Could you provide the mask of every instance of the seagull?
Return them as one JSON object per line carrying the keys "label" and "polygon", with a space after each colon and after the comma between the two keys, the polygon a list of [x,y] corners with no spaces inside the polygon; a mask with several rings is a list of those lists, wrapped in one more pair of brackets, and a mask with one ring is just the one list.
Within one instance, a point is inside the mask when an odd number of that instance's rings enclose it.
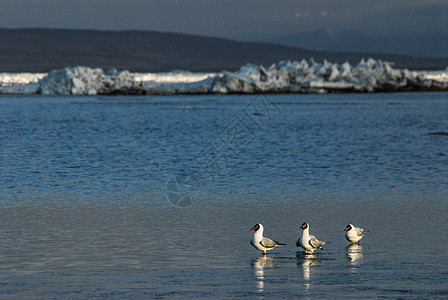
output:
{"label": "seagull", "polygon": [[267,250],[271,250],[275,248],[280,245],[286,245],[286,244],[264,237],[263,236],[263,232],[264,228],[262,224],[261,223],[257,223],[254,227],[249,230],[254,230],[254,233],[253,238],[250,242],[250,244],[258,250],[263,251],[263,256],[266,256],[266,252]]}
{"label": "seagull", "polygon": [[309,234],[309,224],[307,223],[303,223],[300,228],[303,230],[302,235],[297,241],[296,244],[297,247],[302,247],[307,253],[313,252],[318,249],[323,249],[322,247],[326,242],[321,241],[317,239],[314,235]]}
{"label": "seagull", "polygon": [[357,242],[359,246],[359,242],[363,237],[366,231],[359,227],[355,227],[354,225],[350,224],[346,226],[347,227],[343,230],[345,231],[345,236],[346,240],[352,243],[356,243]]}

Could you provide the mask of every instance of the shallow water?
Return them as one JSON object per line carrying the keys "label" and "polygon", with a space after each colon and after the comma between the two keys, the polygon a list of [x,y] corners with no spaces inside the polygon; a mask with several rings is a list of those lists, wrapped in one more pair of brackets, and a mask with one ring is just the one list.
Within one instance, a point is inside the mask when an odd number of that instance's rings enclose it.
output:
{"label": "shallow water", "polygon": [[[445,298],[448,293],[448,239],[445,231],[448,224],[448,137],[448,93],[414,94],[336,95],[191,96],[159,97],[0,97],[0,298],[193,298],[197,297],[238,298],[244,297],[363,298]],[[318,255],[304,256],[294,245],[302,222],[310,223],[311,233],[329,242]],[[249,245],[251,227],[258,222],[264,223],[265,235],[288,244],[269,252],[266,259]],[[369,230],[357,249],[347,248],[343,230],[348,222]]]}

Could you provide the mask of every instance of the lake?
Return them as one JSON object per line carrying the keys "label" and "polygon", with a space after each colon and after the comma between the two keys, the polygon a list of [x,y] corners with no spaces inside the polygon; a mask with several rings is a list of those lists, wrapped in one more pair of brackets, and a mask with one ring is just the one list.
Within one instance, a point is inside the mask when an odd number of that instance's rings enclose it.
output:
{"label": "lake", "polygon": [[[155,299],[176,298],[444,298],[448,295],[448,114],[448,93],[400,93],[390,94],[134,96],[81,97],[0,96],[0,295],[1,299],[96,298]],[[288,244],[270,251],[265,258],[249,244],[253,232],[248,230],[258,222],[264,224],[264,235]],[[328,243],[316,255],[305,255],[295,245],[303,222],[310,223],[310,232]],[[368,231],[359,245],[350,245],[344,238],[344,229],[349,222]]]}

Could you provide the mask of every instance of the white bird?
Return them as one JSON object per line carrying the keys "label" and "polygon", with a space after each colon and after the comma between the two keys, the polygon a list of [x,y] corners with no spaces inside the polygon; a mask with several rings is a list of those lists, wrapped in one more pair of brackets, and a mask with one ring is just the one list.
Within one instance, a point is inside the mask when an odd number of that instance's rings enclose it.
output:
{"label": "white bird", "polygon": [[345,236],[346,240],[352,243],[354,243],[358,242],[358,246],[359,244],[359,242],[363,237],[366,231],[359,227],[355,227],[354,225],[350,224],[346,226],[347,227],[343,230],[345,231]]}
{"label": "white bird", "polygon": [[313,252],[318,249],[323,249],[322,247],[326,242],[318,240],[315,236],[310,234],[309,231],[309,224],[307,223],[303,223],[300,228],[304,231],[302,231],[302,236],[297,240],[296,245],[297,247],[301,247],[307,251],[305,252]]}
{"label": "white bird", "polygon": [[258,250],[263,251],[263,256],[265,256],[267,250],[271,250],[275,248],[280,245],[287,245],[274,240],[273,240],[269,238],[263,237],[263,233],[264,229],[263,224],[259,223],[249,230],[255,230],[252,240],[251,238],[250,244]]}

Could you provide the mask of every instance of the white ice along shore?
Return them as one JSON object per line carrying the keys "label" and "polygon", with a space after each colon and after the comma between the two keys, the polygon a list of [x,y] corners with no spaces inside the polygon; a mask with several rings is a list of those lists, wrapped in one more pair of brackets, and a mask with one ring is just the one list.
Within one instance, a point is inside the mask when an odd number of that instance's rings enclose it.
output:
{"label": "white ice along shore", "polygon": [[39,88],[39,81],[43,78],[49,74],[46,73],[0,73],[0,94],[4,93],[13,94],[29,94],[36,93]]}
{"label": "white ice along shore", "polygon": [[314,93],[337,92],[382,92],[405,91],[448,91],[448,68],[441,71],[410,71],[406,69],[395,69],[391,63],[370,59],[362,60],[355,66],[348,63],[339,64],[326,61],[319,63],[313,60],[291,61],[282,61],[267,68],[250,64],[244,66],[235,72],[224,71],[217,73],[194,73],[187,71],[176,71],[164,73],[133,73],[126,71],[111,70],[107,71],[97,68],[92,68],[77,66],[52,71],[47,74],[17,73],[19,74],[0,73],[0,93],[35,93],[47,95],[150,94],[201,94],[214,93],[218,94],[241,93]]}

